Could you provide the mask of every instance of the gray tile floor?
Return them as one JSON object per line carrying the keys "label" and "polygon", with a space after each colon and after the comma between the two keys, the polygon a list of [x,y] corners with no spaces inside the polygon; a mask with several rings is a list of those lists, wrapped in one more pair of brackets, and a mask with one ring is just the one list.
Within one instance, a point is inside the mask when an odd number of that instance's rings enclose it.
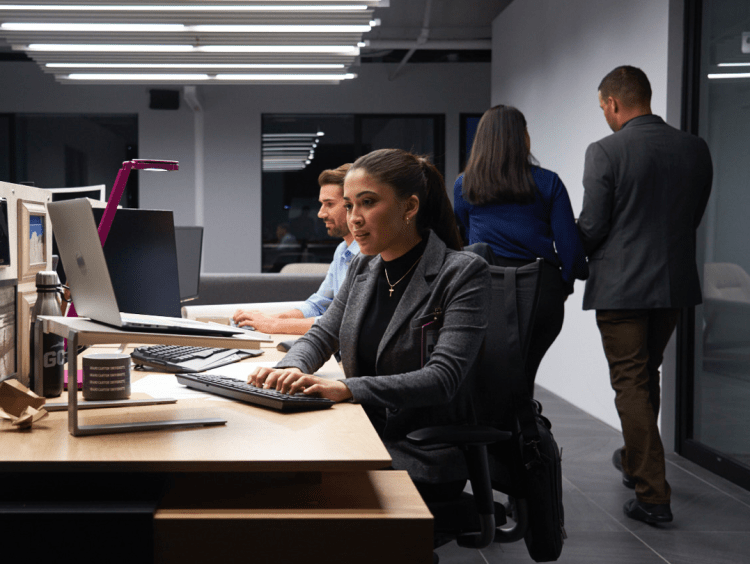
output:
{"label": "gray tile floor", "polygon": [[[667,456],[667,477],[672,487],[672,509],[675,519],[671,524],[652,526],[624,517],[622,506],[634,493],[621,484],[620,477],[611,465],[611,453],[622,444],[620,433],[537,385],[536,397],[543,403],[545,414],[552,420],[554,437],[563,449],[563,485],[567,538],[559,562],[582,564],[750,564],[750,493],[674,454]],[[522,541],[514,544],[494,544],[480,551],[460,548],[453,542],[438,549],[441,564],[511,564],[532,562]]]}

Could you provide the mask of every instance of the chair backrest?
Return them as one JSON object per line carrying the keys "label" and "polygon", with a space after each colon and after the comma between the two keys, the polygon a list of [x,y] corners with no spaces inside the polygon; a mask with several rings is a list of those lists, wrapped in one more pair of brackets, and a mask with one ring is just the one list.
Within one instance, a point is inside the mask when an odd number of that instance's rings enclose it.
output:
{"label": "chair backrest", "polygon": [[750,277],[740,265],[732,263],[706,263],[704,266],[704,287],[703,292],[705,298],[750,303]]}
{"label": "chair backrest", "polygon": [[[539,259],[535,263],[517,268],[490,266],[492,289],[491,313],[483,348],[478,361],[476,384],[477,398],[481,398],[477,407],[477,416],[481,423],[511,430],[515,429],[515,398],[513,390],[527,386],[525,374],[525,363],[537,305],[539,300],[543,260]],[[510,287],[508,273],[515,270],[515,285]],[[519,355],[511,354],[512,345],[515,341]]]}
{"label": "chair backrest", "polygon": [[306,263],[290,263],[285,265],[281,268],[280,273],[285,274],[326,274],[330,266],[330,263]]}
{"label": "chair backrest", "polygon": [[[531,402],[525,370],[525,362],[540,294],[543,259],[538,259],[535,263],[518,268],[490,266],[492,290],[491,314],[483,347],[478,360],[478,369],[474,382],[476,398],[475,413],[480,424],[516,433],[520,432],[519,421],[520,409]],[[518,440],[513,439],[488,446],[488,462],[493,489],[518,497],[523,496],[525,489],[522,455]]]}
{"label": "chair backrest", "polygon": [[492,249],[488,243],[479,242],[463,247],[463,251],[473,252],[484,258],[487,263],[492,266],[496,264],[496,259]]}

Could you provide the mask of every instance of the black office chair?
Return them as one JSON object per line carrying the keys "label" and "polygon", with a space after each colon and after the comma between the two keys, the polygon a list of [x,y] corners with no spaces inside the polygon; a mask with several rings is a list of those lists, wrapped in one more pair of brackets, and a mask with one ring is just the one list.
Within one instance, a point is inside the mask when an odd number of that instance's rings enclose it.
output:
{"label": "black office chair", "polygon": [[472,252],[484,258],[487,263],[491,266],[496,265],[496,258],[489,244],[480,242],[465,246],[464,246],[462,250]]}
{"label": "black office chair", "polygon": [[[417,445],[449,444],[461,447],[465,454],[473,496],[465,493],[456,501],[427,504],[435,519],[435,547],[455,539],[460,546],[482,549],[493,542],[513,542],[524,538],[528,527],[528,514],[526,502],[523,442],[520,437],[519,406],[532,400],[527,387],[524,368],[535,313],[540,293],[540,283],[543,261],[539,258],[536,263],[518,268],[490,267],[492,286],[492,301],[489,325],[476,370],[475,387],[477,402],[475,413],[477,425],[429,427],[410,433],[407,439]],[[506,507],[493,500],[493,489],[507,494],[512,501],[512,514],[516,524],[510,529],[498,528],[506,523]]]}

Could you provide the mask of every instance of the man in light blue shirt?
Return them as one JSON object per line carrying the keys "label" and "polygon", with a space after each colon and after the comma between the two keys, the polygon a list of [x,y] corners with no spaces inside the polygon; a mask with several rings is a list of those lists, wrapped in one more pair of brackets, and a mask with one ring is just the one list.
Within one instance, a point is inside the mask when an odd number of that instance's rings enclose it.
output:
{"label": "man in light blue shirt", "polygon": [[240,326],[249,325],[262,332],[272,334],[305,334],[318,317],[324,313],[333,300],[344,280],[350,263],[359,252],[359,247],[348,227],[343,197],[343,189],[344,179],[351,165],[346,164],[334,169],[322,171],[318,179],[320,190],[319,199],[321,206],[317,216],[325,221],[328,235],[334,237],[341,237],[345,240],[338,245],[326,276],[319,289],[302,304],[299,309],[294,309],[275,315],[268,315],[255,311],[238,310],[232,318]]}

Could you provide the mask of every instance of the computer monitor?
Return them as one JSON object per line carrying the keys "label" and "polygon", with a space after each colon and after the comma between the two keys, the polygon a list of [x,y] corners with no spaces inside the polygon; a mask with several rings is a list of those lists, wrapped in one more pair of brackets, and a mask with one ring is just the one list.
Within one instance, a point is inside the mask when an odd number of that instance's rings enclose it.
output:
{"label": "computer monitor", "polygon": [[[180,317],[180,295],[173,211],[122,208],[118,209],[104,247],[104,251],[120,312]],[[101,220],[104,209],[93,209],[97,226]]]}
{"label": "computer monitor", "polygon": [[105,187],[105,184],[96,185],[80,187],[56,188],[47,188],[52,194],[52,202],[77,198],[89,198],[95,200],[104,201],[105,197]]}
{"label": "computer monitor", "polygon": [[176,245],[180,295],[180,300],[183,302],[198,298],[199,289],[203,234],[203,227],[197,226],[175,226],[175,241]]}

